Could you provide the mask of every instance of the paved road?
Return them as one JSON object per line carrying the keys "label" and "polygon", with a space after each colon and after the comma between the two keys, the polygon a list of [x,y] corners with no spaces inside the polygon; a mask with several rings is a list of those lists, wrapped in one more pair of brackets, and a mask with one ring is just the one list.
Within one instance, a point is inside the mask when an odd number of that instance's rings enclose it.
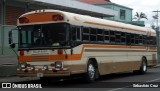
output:
{"label": "paved road", "polygon": [[[44,90],[48,91],[52,90],[53,91],[80,91],[84,90],[85,91],[141,91],[160,91],[160,72],[160,68],[150,68],[152,69],[148,69],[148,73],[144,75],[136,75],[132,73],[115,74],[102,76],[99,80],[94,83],[83,83],[85,82],[81,79],[76,79],[61,81],[53,81],[46,83],[39,81],[25,82],[21,82],[22,84],[26,84],[31,83],[31,84],[35,83],[42,84],[43,89],[39,89],[39,91],[44,91]],[[146,85],[146,86],[152,84],[155,86],[158,86],[159,88],[135,88],[134,89],[133,84]],[[12,91],[21,91],[22,89],[12,89]],[[8,89],[3,89],[3,91],[8,91]],[[28,91],[28,89],[24,89],[22,90],[24,91]],[[37,91],[37,89],[29,89],[32,90]]]}

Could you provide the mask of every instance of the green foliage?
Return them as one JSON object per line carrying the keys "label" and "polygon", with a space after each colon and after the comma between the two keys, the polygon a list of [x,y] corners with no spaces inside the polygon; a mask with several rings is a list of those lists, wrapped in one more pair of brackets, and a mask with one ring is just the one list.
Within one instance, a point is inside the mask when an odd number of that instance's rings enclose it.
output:
{"label": "green foliage", "polygon": [[140,13],[136,12],[135,17],[132,19],[137,19],[135,20],[140,21],[142,19],[147,19],[148,21],[148,19],[145,13],[141,12]]}

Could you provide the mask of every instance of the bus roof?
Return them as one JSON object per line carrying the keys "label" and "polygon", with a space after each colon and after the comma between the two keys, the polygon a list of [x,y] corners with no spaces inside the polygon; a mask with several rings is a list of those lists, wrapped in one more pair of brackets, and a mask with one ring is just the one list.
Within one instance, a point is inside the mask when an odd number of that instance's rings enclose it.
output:
{"label": "bus roof", "polygon": [[[17,25],[19,26],[24,25],[41,24],[51,23],[64,22],[74,25],[80,26],[93,27],[99,28],[102,29],[109,29],[113,30],[113,29],[117,31],[121,31],[134,33],[143,34],[147,34],[152,36],[156,36],[156,34],[155,30],[149,28],[137,26],[114,21],[103,19],[98,18],[85,15],[83,15],[67,12],[58,10],[54,10],[46,9],[44,10],[38,10],[29,12],[22,15],[21,15],[17,21]],[[29,18],[29,19],[27,23],[20,23],[20,19],[25,17],[25,18]],[[54,20],[57,19],[57,16],[59,20]],[[22,21],[26,21],[23,19],[22,19]]]}

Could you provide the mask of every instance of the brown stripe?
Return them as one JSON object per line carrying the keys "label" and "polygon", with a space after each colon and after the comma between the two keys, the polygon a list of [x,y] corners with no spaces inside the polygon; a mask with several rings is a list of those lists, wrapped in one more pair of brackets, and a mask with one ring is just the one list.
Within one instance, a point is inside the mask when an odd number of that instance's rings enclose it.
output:
{"label": "brown stripe", "polygon": [[[102,49],[104,50],[92,49],[85,49],[85,52],[149,52],[146,50],[106,50]],[[151,52],[152,52],[152,51],[151,50]]]}
{"label": "brown stripe", "polygon": [[[99,67],[99,71],[101,75],[110,74],[112,73],[125,72],[136,70],[139,70],[141,62],[142,61],[130,61],[126,62],[116,62],[105,63],[101,63]],[[105,61],[107,62],[107,60]]]}

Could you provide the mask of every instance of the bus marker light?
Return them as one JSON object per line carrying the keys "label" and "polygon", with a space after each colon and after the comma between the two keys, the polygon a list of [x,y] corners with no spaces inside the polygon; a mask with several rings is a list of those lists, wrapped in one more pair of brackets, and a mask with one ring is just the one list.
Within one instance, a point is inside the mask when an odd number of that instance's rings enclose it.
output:
{"label": "bus marker light", "polygon": [[18,69],[16,70],[18,71],[22,71],[22,69],[20,68]]}
{"label": "bus marker light", "polygon": [[46,70],[48,70],[48,66],[46,65],[44,65],[43,69]]}
{"label": "bus marker light", "polygon": [[56,70],[56,68],[52,68],[52,70]]}
{"label": "bus marker light", "polygon": [[21,63],[20,68],[24,69],[27,68],[27,63]]}
{"label": "bus marker light", "polygon": [[42,69],[40,68],[37,69],[40,71],[42,71]]}
{"label": "bus marker light", "polygon": [[58,61],[56,61],[55,64],[55,68],[62,68],[62,62]]}
{"label": "bus marker light", "polygon": [[57,50],[58,54],[63,54],[63,50],[61,49],[59,49]]}
{"label": "bus marker light", "polygon": [[36,67],[32,66],[30,68],[32,71],[36,69],[34,68]]}
{"label": "bus marker light", "polygon": [[54,63],[52,63],[49,65],[53,67],[54,65]]}
{"label": "bus marker light", "polygon": [[62,21],[64,19],[63,16],[59,15],[53,15],[52,17],[53,21]]}
{"label": "bus marker light", "polygon": [[20,53],[20,56],[24,56],[24,51],[20,51],[19,55]]}
{"label": "bus marker light", "polygon": [[30,67],[30,64],[27,64],[27,67]]}
{"label": "bus marker light", "polygon": [[25,71],[23,72],[28,72],[28,68],[27,68],[23,70]]}
{"label": "bus marker light", "polygon": [[63,68],[60,68],[60,70],[63,70]]}
{"label": "bus marker light", "polygon": [[25,18],[27,17],[22,17],[20,18],[19,19],[19,23],[29,23],[29,19]]}

